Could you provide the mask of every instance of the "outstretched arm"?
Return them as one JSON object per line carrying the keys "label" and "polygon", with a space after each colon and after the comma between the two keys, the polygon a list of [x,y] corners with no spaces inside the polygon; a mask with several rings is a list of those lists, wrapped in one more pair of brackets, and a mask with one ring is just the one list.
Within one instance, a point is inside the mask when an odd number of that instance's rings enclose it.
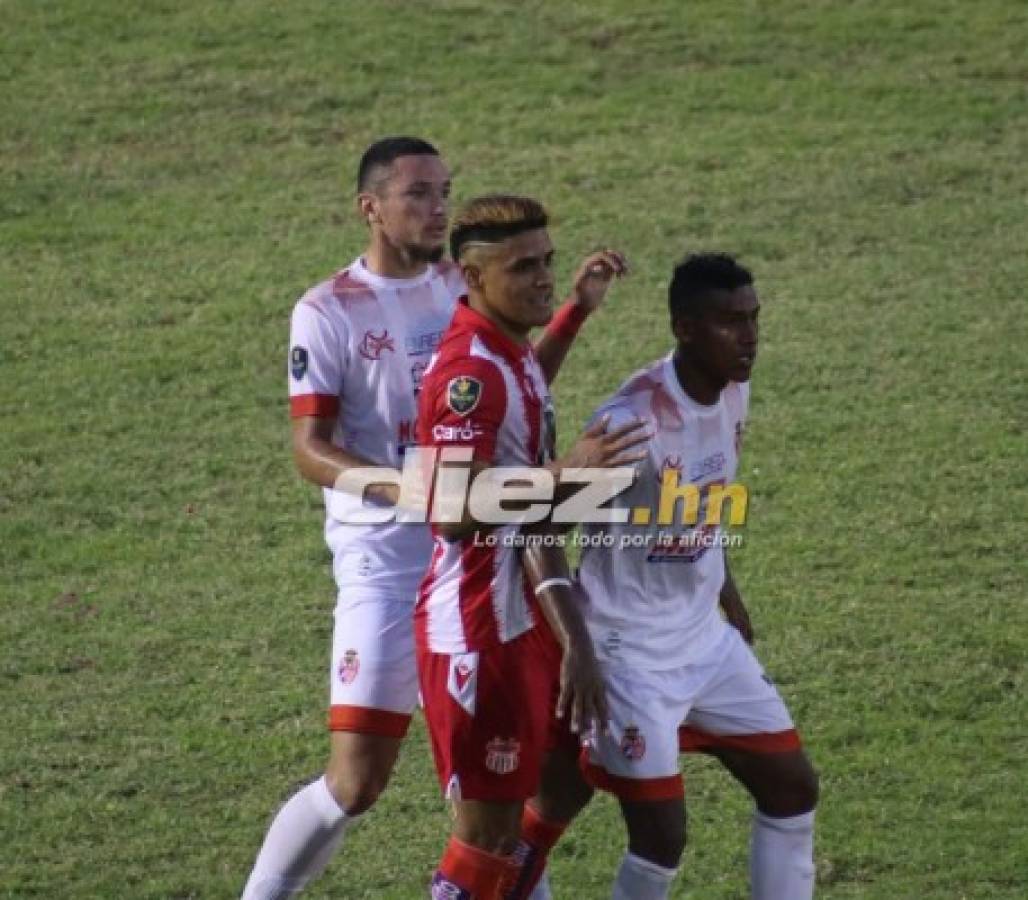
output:
{"label": "outstretched arm", "polygon": [[553,382],[579,330],[588,316],[601,306],[612,280],[628,273],[628,266],[624,256],[616,251],[604,249],[591,254],[585,258],[574,276],[571,294],[562,305],[535,344],[534,349],[547,382]]}

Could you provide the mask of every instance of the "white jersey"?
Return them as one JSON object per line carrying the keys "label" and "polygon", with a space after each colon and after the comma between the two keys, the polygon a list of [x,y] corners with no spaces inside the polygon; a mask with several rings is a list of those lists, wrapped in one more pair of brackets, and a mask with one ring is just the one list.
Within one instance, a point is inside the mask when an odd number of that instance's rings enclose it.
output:
{"label": "white jersey", "polygon": [[[653,434],[633,485],[610,505],[615,509],[646,507],[651,511],[650,525],[625,524],[592,525],[583,530],[587,548],[583,551],[579,579],[587,597],[583,612],[601,660],[654,670],[676,668],[692,662],[720,637],[725,626],[717,605],[725,574],[720,526],[705,524],[708,491],[711,485],[729,484],[734,480],[749,394],[748,384],[729,383],[715,404],[707,407],[691,399],[681,388],[671,355],[634,374],[600,407],[593,419],[610,413],[612,429],[636,419],[645,420]],[[698,520],[696,525],[682,525],[681,503],[677,504],[673,524],[660,525],[658,519],[663,472],[676,469],[680,484],[693,483],[699,490]],[[604,535],[614,544],[608,548],[588,546]]]}
{"label": "white jersey", "polygon": [[[458,269],[451,263],[431,264],[422,275],[409,279],[392,279],[373,274],[360,258],[332,278],[313,287],[297,302],[291,319],[289,388],[291,416],[336,417],[332,443],[374,464],[400,468],[405,450],[415,444],[416,395],[423,373],[453,313],[457,298],[466,291]],[[418,584],[428,564],[433,542],[427,524],[344,525],[344,520],[363,505],[357,496],[325,488],[326,540],[334,555],[334,572],[340,591],[361,592],[368,590],[386,597],[416,602]]]}

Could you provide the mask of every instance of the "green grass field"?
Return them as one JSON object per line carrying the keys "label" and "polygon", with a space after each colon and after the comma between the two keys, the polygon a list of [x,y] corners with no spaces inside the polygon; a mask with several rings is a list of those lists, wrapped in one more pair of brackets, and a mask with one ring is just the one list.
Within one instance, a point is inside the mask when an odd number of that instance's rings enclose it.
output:
{"label": "green grass field", "polygon": [[[556,388],[564,441],[628,372],[668,349],[663,286],[685,249],[731,249],[754,269],[764,302],[762,344],[742,478],[752,491],[750,523],[734,565],[759,631],[758,649],[790,703],[823,778],[816,852],[820,898],[1022,898],[1028,895],[1025,673],[1028,644],[1023,541],[1028,502],[1025,468],[1028,139],[1028,10],[1015,0],[704,2],[370,2],[207,3],[0,0],[0,411],[0,634],[0,897],[16,898],[234,898],[277,804],[324,766],[327,650],[334,596],[317,492],[294,473],[288,451],[285,367],[289,310],[304,288],[352,259],[364,241],[351,201],[355,161],[366,143],[386,133],[415,132],[438,142],[455,170],[457,199],[500,188],[539,195],[555,213],[562,286],[576,257],[602,241],[625,249],[636,269],[582,336]],[[449,829],[418,719],[389,793],[306,897],[421,897]],[[746,897],[747,800],[711,762],[686,758],[692,839],[674,897]],[[558,897],[605,898],[624,843],[615,804],[601,797],[556,850],[551,871]]]}

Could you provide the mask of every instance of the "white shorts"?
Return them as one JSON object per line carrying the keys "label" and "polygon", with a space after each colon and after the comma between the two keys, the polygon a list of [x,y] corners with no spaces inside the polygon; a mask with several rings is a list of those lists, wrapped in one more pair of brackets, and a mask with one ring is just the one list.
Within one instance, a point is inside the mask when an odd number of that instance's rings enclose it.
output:
{"label": "white shorts", "polygon": [[753,653],[734,627],[725,625],[725,633],[701,660],[678,669],[649,671],[603,666],[610,717],[609,735],[590,735],[583,759],[586,778],[594,785],[629,801],[676,799],[684,794],[678,759],[679,751],[731,748],[757,753],[787,752],[801,748],[800,740],[784,702]]}
{"label": "white shorts", "polygon": [[339,598],[336,608],[330,676],[329,729],[334,730],[403,738],[419,696],[413,627],[414,603],[370,594],[359,596],[349,595]]}

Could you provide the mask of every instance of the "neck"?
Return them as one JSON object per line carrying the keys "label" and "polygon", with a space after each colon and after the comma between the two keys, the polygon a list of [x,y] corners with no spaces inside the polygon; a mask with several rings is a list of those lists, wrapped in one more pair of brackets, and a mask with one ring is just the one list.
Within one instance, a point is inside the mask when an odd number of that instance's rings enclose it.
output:
{"label": "neck", "polygon": [[515,343],[522,346],[529,343],[529,334],[531,329],[516,325],[495,312],[484,300],[481,296],[469,290],[468,301],[470,307],[493,323],[505,336]]}
{"label": "neck", "polygon": [[674,355],[673,361],[675,373],[684,392],[694,401],[705,406],[710,406],[716,403],[727,382],[714,379],[706,372],[695,364],[688,354],[680,345]]}
{"label": "neck", "polygon": [[391,243],[381,235],[373,234],[370,243],[363,256],[365,266],[373,273],[382,277],[399,279],[416,277],[424,272],[428,264],[420,259],[414,259],[408,251]]}

